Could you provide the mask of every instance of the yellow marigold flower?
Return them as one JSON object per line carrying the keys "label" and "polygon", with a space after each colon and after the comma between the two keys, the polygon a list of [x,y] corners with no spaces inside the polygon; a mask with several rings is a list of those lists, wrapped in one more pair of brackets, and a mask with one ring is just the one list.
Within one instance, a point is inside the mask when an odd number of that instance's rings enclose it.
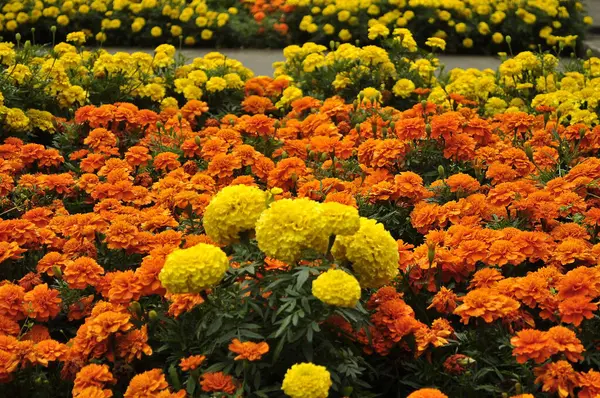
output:
{"label": "yellow marigold flower", "polygon": [[472,48],[474,43],[472,39],[470,38],[467,38],[463,39],[462,43],[465,48]]}
{"label": "yellow marigold flower", "polygon": [[316,365],[312,363],[300,363],[294,365],[287,371],[282,384],[282,389],[285,394],[293,398],[324,398],[328,397],[329,390],[332,384],[330,374],[324,366]]}
{"label": "yellow marigold flower", "polygon": [[178,100],[173,97],[168,97],[164,99],[163,99],[161,103],[161,110],[163,110],[169,108],[178,108]]}
{"label": "yellow marigold flower", "polygon": [[50,112],[33,109],[28,109],[26,115],[30,121],[32,126],[39,129],[43,131],[53,132],[55,131],[55,127],[53,123],[54,117]]}
{"label": "yellow marigold flower", "polygon": [[169,293],[177,294],[182,293],[198,293],[215,285],[221,281],[229,267],[229,262],[226,254],[219,248],[213,245],[201,243],[192,247],[185,249],[179,249],[169,254],[166,259],[165,264],[159,275],[159,279],[163,287],[165,287]]}
{"label": "yellow marigold flower", "polygon": [[399,257],[397,243],[388,231],[386,231],[383,225],[371,219],[361,218],[359,231],[355,234],[350,236],[338,236],[332,249],[332,253],[337,260],[347,260],[351,262],[354,269],[362,286],[370,288],[375,288],[380,287],[390,282],[398,274],[398,263]]}
{"label": "yellow marigold flower", "polygon": [[357,209],[353,207],[334,202],[327,202],[320,205],[323,219],[328,235],[351,235],[357,232],[360,227],[360,217]]}
{"label": "yellow marigold flower", "polygon": [[497,44],[501,44],[504,40],[504,37],[502,33],[498,32],[497,32],[493,34],[492,37],[493,42]]}
{"label": "yellow marigold flower", "polygon": [[156,26],[154,26],[151,30],[150,32],[153,37],[160,37],[162,34],[162,29],[160,27]]}
{"label": "yellow marigold flower", "polygon": [[408,98],[416,88],[414,83],[411,80],[403,78],[398,80],[395,84],[392,90],[395,95],[402,98]]}
{"label": "yellow marigold flower", "polygon": [[223,244],[229,244],[238,240],[241,232],[253,229],[262,212],[267,209],[267,194],[263,191],[257,188],[244,185],[227,186],[214,196],[205,211],[203,219],[204,227],[208,236],[214,241]]}
{"label": "yellow marigold flower", "polygon": [[446,42],[444,39],[437,37],[429,37],[425,43],[428,46],[432,48],[439,48],[443,51],[446,47]]}
{"label": "yellow marigold flower", "polygon": [[3,123],[7,126],[14,131],[23,131],[27,129],[30,125],[30,120],[21,109],[15,108],[4,108],[0,110],[0,120],[4,118]]}
{"label": "yellow marigold flower", "polygon": [[361,288],[359,282],[355,277],[344,271],[339,269],[330,269],[313,281],[312,288],[312,294],[318,299],[326,304],[334,306],[351,308],[355,307],[361,295]]}
{"label": "yellow marigold flower", "polygon": [[383,24],[377,23],[369,28],[368,31],[368,37],[370,40],[374,40],[380,36],[384,38],[388,36],[390,32],[388,28]]}
{"label": "yellow marigold flower", "polygon": [[80,32],[73,32],[68,34],[66,38],[67,43],[68,42],[74,43],[77,45],[81,45],[85,43],[86,41],[86,37],[84,32],[78,31]]}
{"label": "yellow marigold flower", "polygon": [[317,246],[323,248],[322,225],[323,220],[319,203],[303,198],[301,199],[282,199],[271,204],[270,208],[262,213],[256,224],[256,239],[259,247],[266,255],[288,263],[294,263],[300,256],[303,250]]}
{"label": "yellow marigold flower", "polygon": [[585,16],[583,19],[583,23],[587,25],[592,25],[593,23],[593,18],[590,16]]}
{"label": "yellow marigold flower", "polygon": [[201,38],[204,40],[209,40],[212,38],[213,34],[213,33],[211,30],[207,29],[203,29],[201,33]]}
{"label": "yellow marigold flower", "polygon": [[103,32],[98,32],[95,37],[96,41],[101,42],[101,43],[106,41],[107,37],[107,35]]}
{"label": "yellow marigold flower", "polygon": [[177,37],[181,35],[183,31],[183,30],[180,26],[176,25],[172,25],[170,31],[170,32],[173,37]]}
{"label": "yellow marigold flower", "polygon": [[352,35],[348,29],[343,29],[338,33],[338,37],[343,41],[347,41],[351,40],[352,36]]}
{"label": "yellow marigold flower", "polygon": [[378,101],[382,96],[381,92],[380,92],[376,89],[372,87],[367,87],[360,92],[359,95],[369,100],[374,101]]}
{"label": "yellow marigold flower", "polygon": [[64,26],[65,26],[69,24],[69,20],[68,16],[64,15],[59,15],[56,20],[59,25]]}
{"label": "yellow marigold flower", "polygon": [[218,77],[211,77],[206,83],[206,90],[210,92],[214,92],[221,91],[227,88],[227,82],[224,78]]}
{"label": "yellow marigold flower", "polygon": [[230,73],[223,76],[227,84],[227,88],[236,89],[241,89],[244,85],[244,83],[240,77],[237,73]]}

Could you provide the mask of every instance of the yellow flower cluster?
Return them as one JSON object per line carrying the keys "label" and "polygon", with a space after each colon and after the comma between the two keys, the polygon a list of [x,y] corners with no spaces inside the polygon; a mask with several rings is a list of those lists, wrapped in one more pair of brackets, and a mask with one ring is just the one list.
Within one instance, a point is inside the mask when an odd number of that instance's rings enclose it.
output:
{"label": "yellow flower cluster", "polygon": [[554,45],[561,41],[561,36],[583,34],[584,26],[592,23],[591,17],[585,15],[582,3],[576,0],[531,0],[527,1],[497,0],[366,0],[360,1],[346,0],[287,0],[286,5],[295,7],[292,13],[304,16],[297,27],[290,27],[312,35],[323,35],[346,42],[356,39],[363,40],[385,40],[394,29],[407,28],[419,33],[418,41],[443,50],[447,44],[436,39],[447,39],[452,50],[471,49],[476,44],[487,47],[493,47],[502,44],[506,35],[513,35],[527,40],[515,44],[524,48],[538,44]]}
{"label": "yellow flower cluster", "polygon": [[[206,0],[194,0],[187,2],[175,0],[70,0],[66,1],[44,0],[31,1],[9,0],[1,7],[0,20],[0,32],[27,32],[32,27],[46,28],[53,26],[69,30],[86,29],[89,35],[95,35],[98,42],[109,40],[122,43],[124,32],[129,36],[144,36],[164,40],[169,37],[177,38],[182,36],[186,44],[193,45],[199,40],[206,41],[213,39],[214,31],[224,29],[231,19],[239,13],[237,8],[217,10],[211,8]],[[86,37],[67,37],[68,41],[81,44],[86,41]],[[101,21],[98,30],[90,33],[91,26],[98,26],[97,19]]]}
{"label": "yellow flower cluster", "polygon": [[178,249],[168,255],[164,266],[159,275],[159,279],[163,287],[170,293],[198,293],[219,283],[223,278],[229,267],[229,262],[227,256],[220,248],[207,244],[201,243],[192,247],[185,249]]}
{"label": "yellow flower cluster", "polygon": [[290,263],[296,262],[304,249],[312,249],[323,253],[327,250],[330,236],[335,235],[349,235],[355,233],[359,227],[359,219],[358,212],[349,206],[334,204],[323,204],[304,198],[299,199],[284,199],[274,202],[269,209],[263,212],[256,224],[256,238],[260,249],[268,256]]}
{"label": "yellow flower cluster", "polygon": [[385,230],[384,226],[374,220],[360,217],[360,228],[354,235],[337,237],[333,247],[332,252],[336,260],[347,260],[351,262],[354,270],[358,276],[361,286],[368,288],[378,288],[390,282],[397,275],[399,257],[397,243],[389,232]]}
{"label": "yellow flower cluster", "polygon": [[339,269],[331,269],[320,275],[312,284],[312,294],[318,299],[328,305],[351,308],[355,307],[361,295],[361,288],[359,283],[355,277],[344,271]]}
{"label": "yellow flower cluster", "polygon": [[324,366],[316,365],[312,363],[300,363],[294,365],[287,370],[282,385],[282,389],[284,393],[292,398],[324,398],[328,397],[330,388],[332,383],[330,374]]}
{"label": "yellow flower cluster", "polygon": [[267,196],[265,192],[257,188],[244,185],[227,186],[214,196],[205,211],[203,219],[203,225],[210,238],[216,242],[222,244],[229,244],[238,240],[241,232],[253,229],[260,215],[267,207]]}

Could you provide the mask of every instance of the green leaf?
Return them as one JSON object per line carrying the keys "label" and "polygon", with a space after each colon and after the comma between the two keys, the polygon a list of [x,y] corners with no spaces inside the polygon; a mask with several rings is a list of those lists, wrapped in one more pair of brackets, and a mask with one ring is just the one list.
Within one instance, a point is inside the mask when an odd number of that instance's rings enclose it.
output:
{"label": "green leaf", "polygon": [[279,328],[276,332],[274,336],[276,338],[280,336],[285,332],[291,321],[292,317],[291,315],[283,319],[283,320]]}
{"label": "green leaf", "polygon": [[310,276],[310,269],[307,268],[302,270],[296,274],[297,282],[296,280],[295,290],[299,291]]}
{"label": "green leaf", "polygon": [[218,331],[221,327],[223,322],[222,318],[218,317],[211,323],[211,324],[207,331],[206,335],[209,336],[210,336]]}

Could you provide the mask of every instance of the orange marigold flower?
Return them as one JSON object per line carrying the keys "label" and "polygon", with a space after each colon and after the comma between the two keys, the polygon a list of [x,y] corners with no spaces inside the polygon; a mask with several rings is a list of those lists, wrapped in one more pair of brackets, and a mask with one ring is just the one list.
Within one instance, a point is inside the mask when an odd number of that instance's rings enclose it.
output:
{"label": "orange marigold flower", "polygon": [[156,170],[161,170],[166,171],[173,170],[181,166],[181,164],[178,159],[179,155],[175,153],[169,152],[162,152],[154,157],[153,161],[153,165]]}
{"label": "orange marigold flower", "polygon": [[489,265],[493,265],[502,266],[507,264],[518,265],[523,262],[526,258],[519,248],[509,240],[501,239],[496,240],[490,245],[488,257],[486,261]]}
{"label": "orange marigold flower", "polygon": [[474,178],[466,174],[459,173],[451,176],[446,179],[445,182],[449,187],[451,192],[457,192],[463,194],[467,194],[479,190],[480,186],[479,182]]}
{"label": "orange marigold flower", "polygon": [[567,361],[562,360],[553,363],[549,363],[535,369],[534,372],[537,377],[534,382],[542,384],[542,391],[550,393],[557,393],[559,397],[564,398],[575,395],[573,389],[579,385],[578,379],[578,375]]}
{"label": "orange marigold flower", "polygon": [[214,156],[208,165],[207,171],[209,175],[214,177],[223,178],[232,177],[235,171],[242,168],[241,159],[233,154],[229,154],[219,153]]}
{"label": "orange marigold flower", "polygon": [[496,282],[503,279],[501,272],[495,268],[483,268],[474,274],[469,285],[469,289],[478,288],[489,288],[495,286]]}
{"label": "orange marigold flower", "polygon": [[286,190],[290,190],[296,186],[297,181],[301,180],[309,176],[311,170],[307,168],[305,163],[302,159],[295,157],[291,157],[279,161],[275,167],[268,175],[268,187],[277,187]]}
{"label": "orange marigold flower", "polygon": [[61,309],[60,305],[62,301],[59,295],[59,291],[57,290],[49,289],[47,284],[42,284],[36,286],[36,287],[24,295],[24,308],[28,315],[30,317],[39,321],[44,322],[57,316]]}
{"label": "orange marigold flower", "polygon": [[222,372],[215,372],[211,373],[206,373],[202,375],[202,380],[201,382],[202,390],[206,392],[224,392],[228,394],[233,394],[237,389],[232,376],[225,374]]}
{"label": "orange marigold flower", "polygon": [[28,250],[20,248],[17,242],[0,242],[0,264],[6,260],[11,259],[19,259],[23,256],[20,255]]}
{"label": "orange marigold flower", "polygon": [[454,314],[461,316],[461,323],[468,324],[470,317],[479,317],[483,318],[485,322],[490,323],[512,313],[518,309],[520,305],[516,300],[501,294],[490,288],[475,289],[463,297],[463,303],[455,309]]}
{"label": "orange marigold flower", "polygon": [[149,153],[149,148],[142,146],[131,146],[125,154],[125,159],[129,165],[133,167],[146,165],[152,158]]}
{"label": "orange marigold flower", "polygon": [[68,311],[68,317],[69,321],[82,319],[86,317],[91,313],[92,307],[92,303],[94,299],[94,295],[90,295],[81,298],[80,300],[70,305]]}
{"label": "orange marigold flower", "polygon": [[442,313],[453,313],[457,306],[458,297],[452,290],[442,286],[440,290],[436,294],[433,298],[431,304],[427,309],[435,308],[437,312]]}
{"label": "orange marigold flower", "polygon": [[143,398],[155,396],[161,391],[167,389],[169,386],[161,369],[153,369],[137,375],[132,378],[124,395],[125,398]]}
{"label": "orange marigold flower", "polygon": [[242,342],[237,339],[233,339],[232,343],[229,344],[229,350],[234,353],[238,355],[233,359],[238,360],[247,359],[245,360],[253,361],[260,360],[264,354],[266,354],[269,350],[269,345],[265,342],[256,343],[252,342]]}
{"label": "orange marigold flower", "polygon": [[43,366],[47,367],[49,362],[51,362],[59,360],[63,360],[67,352],[67,346],[51,339],[41,341],[34,345],[34,351],[35,363],[39,364]]}
{"label": "orange marigold flower", "polygon": [[172,294],[165,296],[169,301],[171,301],[168,312],[169,315],[176,317],[180,316],[182,313],[190,311],[199,304],[203,304],[204,300],[200,294],[188,293],[182,294]]}
{"label": "orange marigold flower", "polygon": [[111,224],[106,233],[106,240],[108,248],[113,249],[127,249],[133,247],[137,242],[137,237],[140,231],[135,226],[127,222],[117,220]]}
{"label": "orange marigold flower", "polygon": [[140,329],[131,330],[125,334],[117,336],[116,341],[116,355],[121,358],[123,358],[127,363],[132,362],[134,358],[141,359],[142,354],[148,355],[152,355],[152,348],[147,344],[148,338],[147,325],[143,325]]}
{"label": "orange marigold flower", "polygon": [[596,272],[595,269],[581,266],[572,270],[561,277],[556,286],[559,298],[564,299],[579,296],[595,298],[600,294],[600,273]]}
{"label": "orange marigold flower", "polygon": [[1,334],[17,336],[20,332],[20,325],[14,320],[10,318],[3,315],[0,315],[0,332]]}
{"label": "orange marigold flower", "polygon": [[188,371],[193,370],[197,368],[203,363],[206,358],[204,355],[194,355],[184,358],[181,359],[179,364],[180,368],[184,371]]}
{"label": "orange marigold flower", "polygon": [[108,292],[108,299],[112,302],[122,304],[126,304],[139,299],[142,289],[142,287],[133,271],[129,270],[127,271],[120,271],[114,272],[111,281],[110,288]]}
{"label": "orange marigold flower", "polygon": [[566,323],[571,323],[578,327],[584,319],[592,319],[594,316],[594,312],[598,310],[598,303],[593,303],[591,298],[582,296],[573,296],[575,297],[568,298],[560,302],[558,309],[562,321]]}
{"label": "orange marigold flower", "polygon": [[25,290],[20,286],[9,283],[6,283],[0,286],[0,314],[12,319],[17,320],[24,318],[24,311],[25,311],[23,303],[25,294]]}
{"label": "orange marigold flower", "polygon": [[64,269],[63,274],[64,279],[71,289],[84,289],[88,286],[95,286],[100,279],[101,275],[104,274],[104,270],[94,259],[87,257],[81,257],[73,261],[68,263]]}
{"label": "orange marigold flower", "polygon": [[39,324],[35,324],[22,338],[22,340],[30,340],[36,343],[40,342],[44,340],[48,340],[52,338],[51,337],[49,331],[47,327]]}
{"label": "orange marigold flower", "polygon": [[557,353],[561,353],[565,355],[569,361],[576,362],[584,359],[581,353],[585,351],[585,350],[581,342],[573,331],[563,326],[554,326],[547,333],[552,343],[551,345],[553,349],[553,354]]}
{"label": "orange marigold flower", "polygon": [[592,370],[590,370],[586,373],[579,373],[579,386],[581,389],[578,394],[578,398],[597,398],[600,394],[600,372]]}
{"label": "orange marigold flower", "polygon": [[103,388],[108,383],[114,384],[118,381],[114,378],[107,365],[89,364],[89,365],[82,367],[76,375],[72,392],[75,397],[83,390],[89,387]]}
{"label": "orange marigold flower", "polygon": [[519,363],[524,363],[528,360],[532,360],[538,363],[542,363],[552,355],[554,348],[547,333],[545,332],[533,329],[525,329],[517,332],[517,335],[511,338],[511,343],[513,346],[513,355]]}
{"label": "orange marigold flower", "polygon": [[409,394],[407,398],[447,398],[449,397],[437,389],[429,388],[423,388],[418,390],[417,390],[410,394]]}
{"label": "orange marigold flower", "polygon": [[273,102],[268,98],[255,95],[252,95],[245,98],[241,104],[244,111],[250,114],[264,114],[275,109]]}

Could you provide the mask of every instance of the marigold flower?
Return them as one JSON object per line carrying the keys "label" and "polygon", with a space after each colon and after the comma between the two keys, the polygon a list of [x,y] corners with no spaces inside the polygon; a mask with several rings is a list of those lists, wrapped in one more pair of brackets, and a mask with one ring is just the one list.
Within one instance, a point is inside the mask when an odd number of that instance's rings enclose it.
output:
{"label": "marigold flower", "polygon": [[64,279],[72,289],[84,289],[89,285],[94,286],[99,280],[101,275],[104,274],[104,270],[94,259],[87,257],[81,257],[67,264],[64,269],[63,274]]}
{"label": "marigold flower", "polygon": [[397,275],[399,257],[397,243],[383,225],[373,220],[360,217],[360,229],[353,235],[337,237],[332,249],[332,253],[336,259],[341,260],[346,259],[350,261],[358,276],[359,281],[363,287],[372,288],[380,287],[390,282]]}
{"label": "marigold flower", "polygon": [[159,278],[163,286],[171,293],[198,293],[218,283],[224,276],[229,267],[229,262],[225,253],[220,248],[207,244],[202,243],[187,249],[178,249],[168,255],[163,268],[159,275]]}
{"label": "marigold flower", "polygon": [[92,387],[103,388],[108,383],[114,384],[117,380],[114,378],[107,365],[89,364],[89,365],[82,367],[76,375],[72,392],[75,397],[83,390],[86,388]]}
{"label": "marigold flower", "polygon": [[436,389],[430,388],[424,388],[413,392],[406,398],[448,398],[448,396],[444,394],[440,391]]}
{"label": "marigold flower", "polygon": [[47,367],[49,362],[63,360],[67,352],[67,347],[63,344],[51,339],[40,341],[34,345],[34,353],[35,363],[39,364],[43,366]]}
{"label": "marigold flower", "polygon": [[570,396],[574,396],[574,389],[579,385],[578,376],[572,367],[567,361],[562,360],[553,363],[549,363],[533,370],[536,376],[535,382],[542,384],[542,391],[552,393],[557,393],[559,397],[564,398]]}
{"label": "marigold flower", "polygon": [[361,295],[361,289],[359,283],[355,277],[344,271],[339,269],[330,269],[315,279],[312,284],[312,294],[321,301],[329,305],[352,308],[355,307]]}
{"label": "marigold flower", "polygon": [[593,398],[597,397],[600,393],[600,372],[592,370],[590,370],[586,373],[579,373],[579,386],[581,389],[578,394],[578,398]]}
{"label": "marigold flower", "polygon": [[511,343],[513,346],[513,354],[516,358],[517,362],[524,363],[530,359],[538,363],[542,363],[552,355],[554,350],[551,340],[547,333],[545,332],[533,329],[525,329],[518,332],[516,336],[511,338]]}
{"label": "marigold flower", "polygon": [[265,342],[256,343],[252,342],[242,342],[237,339],[233,339],[232,343],[229,344],[229,350],[237,355],[233,360],[240,360],[245,359],[251,361],[256,361],[261,359],[263,355],[269,351],[269,345]]}
{"label": "marigold flower", "polygon": [[62,301],[57,290],[49,289],[47,284],[36,285],[36,287],[25,294],[23,298],[25,311],[27,312],[28,316],[42,322],[46,321],[57,316],[61,309],[60,305]]}
{"label": "marigold flower", "polygon": [[329,390],[332,384],[330,374],[324,366],[316,365],[312,363],[300,363],[292,366],[287,371],[282,384],[282,389],[285,394],[293,398],[303,398],[307,397],[316,398],[325,398],[329,395]]}
{"label": "marigold flower", "polygon": [[204,355],[193,355],[188,357],[184,358],[181,359],[179,365],[182,371],[189,371],[193,370],[197,368],[203,363],[206,358]]}
{"label": "marigold flower", "polygon": [[485,322],[490,323],[512,313],[518,309],[520,305],[516,300],[501,294],[490,288],[484,288],[471,291],[467,295],[463,297],[463,303],[455,309],[454,314],[461,316],[461,323],[468,324],[470,317],[479,317],[483,318]]}
{"label": "marigold flower", "polygon": [[233,394],[237,389],[233,378],[229,375],[225,374],[222,372],[214,372],[212,373],[206,373],[202,375],[202,380],[200,383],[203,391],[208,392],[223,392],[229,394]]}
{"label": "marigold flower", "polygon": [[203,224],[205,228],[207,235],[216,242],[223,244],[228,244],[239,239],[240,233],[247,230],[253,229],[260,215],[267,207],[267,194],[259,189],[243,185],[227,186],[214,196],[204,213]]}
{"label": "marigold flower", "polygon": [[560,302],[558,309],[560,314],[561,320],[566,323],[571,323],[578,327],[584,319],[592,319],[594,316],[594,312],[598,310],[598,303],[593,303],[591,298],[582,296],[573,296],[575,297],[568,298]]}
{"label": "marigold flower", "polygon": [[163,390],[167,389],[169,386],[161,369],[153,369],[137,375],[132,378],[124,395],[125,398],[143,398],[157,395]]}
{"label": "marigold flower", "polygon": [[457,306],[458,297],[452,290],[442,286],[440,290],[436,294],[433,298],[431,304],[427,307],[428,309],[435,308],[437,312],[444,314],[445,313],[453,313]]}

